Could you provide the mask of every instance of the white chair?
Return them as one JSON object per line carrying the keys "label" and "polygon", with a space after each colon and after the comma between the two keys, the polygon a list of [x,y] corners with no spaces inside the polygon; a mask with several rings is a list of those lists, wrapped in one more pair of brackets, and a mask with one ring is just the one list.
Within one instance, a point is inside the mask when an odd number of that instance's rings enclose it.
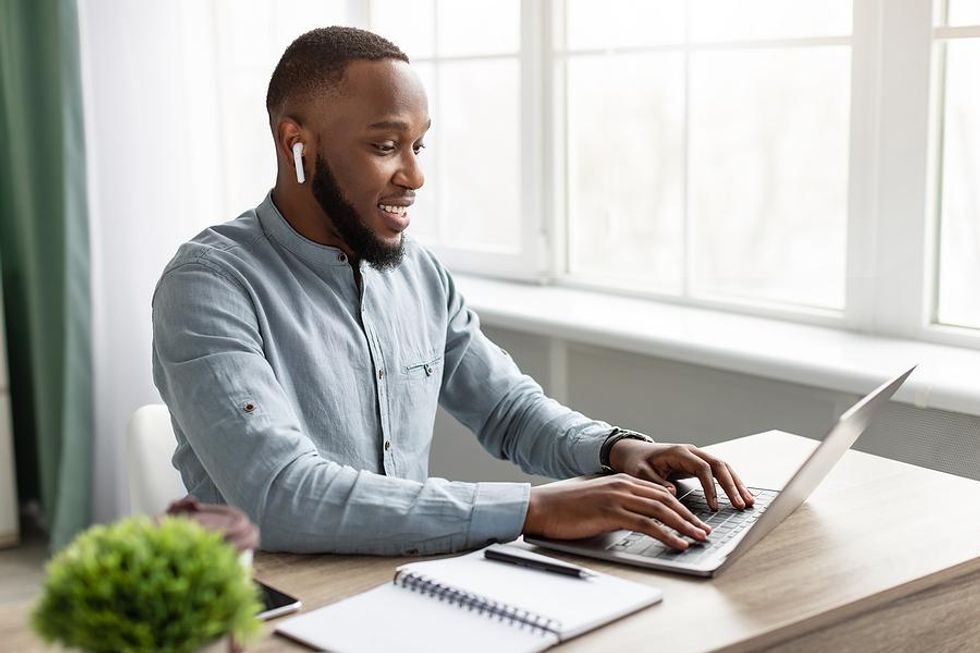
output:
{"label": "white chair", "polygon": [[170,461],[177,444],[167,406],[160,404],[148,404],[137,409],[130,419],[127,428],[128,454],[128,475],[132,513],[155,515],[163,513],[170,502],[187,495],[181,477]]}

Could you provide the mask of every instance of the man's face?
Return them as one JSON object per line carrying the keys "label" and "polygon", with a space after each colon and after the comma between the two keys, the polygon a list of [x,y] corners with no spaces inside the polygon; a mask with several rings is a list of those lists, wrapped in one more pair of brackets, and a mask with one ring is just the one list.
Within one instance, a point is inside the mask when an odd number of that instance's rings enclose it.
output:
{"label": "man's face", "polygon": [[337,233],[356,255],[379,270],[398,265],[402,256],[402,233],[410,221],[410,207],[424,179],[417,157],[423,147],[422,140],[430,124],[425,93],[418,78],[406,63],[396,60],[354,61],[347,67],[339,96],[328,98],[315,121],[319,125],[316,162],[310,190]]}

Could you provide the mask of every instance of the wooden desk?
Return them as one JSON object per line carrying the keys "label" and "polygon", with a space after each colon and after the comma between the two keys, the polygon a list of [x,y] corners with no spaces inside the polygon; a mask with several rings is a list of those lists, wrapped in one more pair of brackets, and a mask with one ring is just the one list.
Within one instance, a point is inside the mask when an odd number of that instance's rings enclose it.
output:
{"label": "wooden desk", "polygon": [[[664,602],[562,645],[561,651],[669,651],[673,653],[719,651],[980,651],[980,486],[978,482],[857,452],[850,451],[802,507],[717,579],[697,579],[569,556],[558,556],[627,578],[662,588]],[[256,557],[257,577],[303,599],[306,610],[319,607],[391,580],[394,568],[407,559],[354,556],[261,554]],[[732,463],[749,485],[780,488],[817,442],[794,435],[773,431],[714,445],[710,449]],[[18,614],[0,612],[0,641],[17,645],[9,650],[38,650]],[[273,621],[260,641],[249,647],[250,652],[309,650],[272,634]],[[378,626],[384,628],[384,615],[378,615]]]}

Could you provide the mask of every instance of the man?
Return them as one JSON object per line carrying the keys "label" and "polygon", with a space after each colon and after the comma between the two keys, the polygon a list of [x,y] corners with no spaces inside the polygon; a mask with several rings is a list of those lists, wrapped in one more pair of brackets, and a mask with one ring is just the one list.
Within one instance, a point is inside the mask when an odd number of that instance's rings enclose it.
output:
{"label": "man", "polygon": [[[727,464],[690,445],[662,444],[587,418],[553,401],[483,334],[448,273],[430,253],[405,235],[413,201],[424,180],[419,158],[430,122],[425,93],[406,56],[390,42],[360,29],[332,27],[303,34],[286,50],[270,81],[267,102],[278,162],[276,186],[260,205],[231,222],[208,229],[181,247],[164,272],[153,298],[154,379],[171,412],[179,445],[173,458],[189,492],[200,501],[226,503],[242,508],[261,528],[263,549],[302,552],[348,552],[392,555],[440,553],[510,540],[524,533],[574,539],[621,528],[642,531],[677,548],[687,548],[688,538],[704,539],[710,529],[678,502],[667,476],[697,476],[716,507],[715,478],[737,508],[752,504],[753,498]],[[531,472],[562,478],[613,470],[621,473],[575,483],[532,488],[522,483],[461,483],[428,477],[428,456],[437,404],[470,428],[488,451]]]}

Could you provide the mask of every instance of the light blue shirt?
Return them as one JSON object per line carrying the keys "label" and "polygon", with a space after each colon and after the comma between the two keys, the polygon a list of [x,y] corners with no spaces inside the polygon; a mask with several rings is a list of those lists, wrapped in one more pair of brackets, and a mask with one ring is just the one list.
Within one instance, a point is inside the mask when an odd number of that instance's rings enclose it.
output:
{"label": "light blue shirt", "polygon": [[428,462],[437,404],[465,424],[492,455],[515,462],[528,472],[560,477],[599,472],[599,449],[611,427],[575,412],[546,397],[539,386],[481,332],[476,314],[468,309],[451,276],[427,250],[406,237],[404,261],[396,268],[382,272],[361,264],[362,286],[359,292],[351,265],[341,250],[315,243],[295,232],[273,204],[270,193],[258,207],[225,224],[210,228],[182,246],[165,269],[153,297],[153,370],[155,382],[170,411],[178,443],[173,461],[190,493],[205,502],[227,503],[243,509],[260,528],[262,549],[299,552],[347,552],[392,555],[441,553],[519,537],[526,515],[530,486],[523,483],[463,483],[428,477]]}

